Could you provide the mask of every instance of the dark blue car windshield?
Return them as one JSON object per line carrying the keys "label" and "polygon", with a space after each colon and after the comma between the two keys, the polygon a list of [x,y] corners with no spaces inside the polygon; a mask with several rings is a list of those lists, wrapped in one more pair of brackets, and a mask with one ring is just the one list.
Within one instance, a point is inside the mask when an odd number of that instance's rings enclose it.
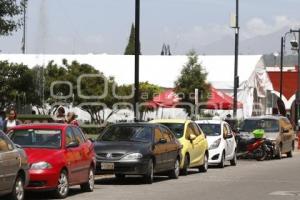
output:
{"label": "dark blue car windshield", "polygon": [[150,127],[134,126],[111,126],[106,129],[100,138],[98,138],[98,141],[136,141],[151,142],[152,140],[152,130]]}
{"label": "dark blue car windshield", "polygon": [[247,119],[242,123],[240,131],[241,130],[242,131],[248,132],[252,132],[257,129],[262,129],[266,132],[279,132],[279,121],[274,119]]}

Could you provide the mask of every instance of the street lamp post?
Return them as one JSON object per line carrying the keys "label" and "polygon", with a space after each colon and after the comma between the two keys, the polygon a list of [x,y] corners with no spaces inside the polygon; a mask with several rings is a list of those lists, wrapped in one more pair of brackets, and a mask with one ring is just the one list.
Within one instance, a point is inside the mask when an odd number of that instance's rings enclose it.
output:
{"label": "street lamp post", "polygon": [[140,46],[140,0],[135,0],[135,27],[136,25],[135,34],[135,74],[134,95],[134,120],[135,122],[138,121],[138,112],[139,94],[139,64]]}
{"label": "street lamp post", "polygon": [[[297,47],[298,59],[297,74],[298,72],[297,85],[296,99],[295,106],[295,119],[296,127],[298,128],[299,109],[300,99],[300,45],[299,47],[300,41],[300,29],[296,30],[291,29],[290,32],[291,33],[298,33],[298,40]],[[294,45],[291,46],[295,47]]]}
{"label": "street lamp post", "polygon": [[22,4],[23,8],[23,32],[22,45],[21,49],[23,54],[27,53],[26,52],[26,30],[27,26],[26,28],[27,22],[26,18],[27,12],[26,13],[27,9],[28,0],[23,0]]}
{"label": "street lamp post", "polygon": [[285,48],[286,36],[289,34],[291,34],[290,30],[288,33],[287,31],[284,35],[284,36],[281,37],[281,46],[280,61],[280,98],[282,101],[283,87],[283,64],[284,66],[283,61]]}
{"label": "street lamp post", "polygon": [[281,37],[281,47],[280,62],[280,98],[282,101],[283,86],[283,62],[284,46],[284,41],[285,43],[284,37]]}
{"label": "street lamp post", "polygon": [[238,70],[238,63],[239,45],[239,9],[239,0],[236,0],[236,8],[235,25],[235,54],[234,71],[234,94],[233,111],[233,117],[236,117],[237,113],[237,91],[239,83]]}

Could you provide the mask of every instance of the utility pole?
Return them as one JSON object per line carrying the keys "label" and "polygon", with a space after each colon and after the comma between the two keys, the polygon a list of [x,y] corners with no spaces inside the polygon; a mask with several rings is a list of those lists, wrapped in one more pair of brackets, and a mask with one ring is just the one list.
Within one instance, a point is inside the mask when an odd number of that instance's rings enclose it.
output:
{"label": "utility pole", "polygon": [[198,111],[199,107],[199,90],[197,87],[195,90],[195,117],[198,121],[199,117],[198,119],[199,113],[199,109]]}
{"label": "utility pole", "polygon": [[236,118],[237,114],[237,92],[239,85],[238,67],[238,63],[239,47],[239,28],[240,30],[239,23],[239,0],[236,0],[236,8],[235,25],[235,53],[234,70],[234,94],[233,111],[233,117]]}
{"label": "utility pole", "polygon": [[26,54],[26,31],[27,25],[26,27],[27,23],[26,25],[27,21],[26,19],[27,11],[27,6],[28,0],[23,0],[22,4],[23,8],[23,32],[22,45],[21,49],[23,54]]}
{"label": "utility pole", "polygon": [[282,101],[283,86],[283,64],[284,44],[285,42],[284,37],[281,37],[281,46],[280,61],[280,98]]}
{"label": "utility pole", "polygon": [[140,0],[135,0],[135,27],[136,25],[135,34],[135,82],[134,86],[135,84],[134,102],[134,121],[137,122],[139,117],[138,109],[139,99],[139,65],[140,47]]}

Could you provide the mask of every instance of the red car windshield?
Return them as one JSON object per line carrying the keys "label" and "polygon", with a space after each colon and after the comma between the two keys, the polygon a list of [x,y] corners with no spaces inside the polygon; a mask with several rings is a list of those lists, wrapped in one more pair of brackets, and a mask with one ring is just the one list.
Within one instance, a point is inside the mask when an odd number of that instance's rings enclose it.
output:
{"label": "red car windshield", "polygon": [[9,133],[9,135],[11,139],[14,143],[26,148],[50,148],[57,149],[61,148],[61,131],[59,130],[39,130],[29,129],[27,130],[14,130]]}

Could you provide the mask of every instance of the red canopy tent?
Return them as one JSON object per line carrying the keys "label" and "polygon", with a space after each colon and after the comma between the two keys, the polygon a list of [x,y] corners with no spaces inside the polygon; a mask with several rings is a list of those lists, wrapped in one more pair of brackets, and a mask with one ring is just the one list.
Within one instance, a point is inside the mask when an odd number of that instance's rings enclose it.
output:
{"label": "red canopy tent", "polygon": [[[202,108],[208,109],[221,110],[232,110],[233,108],[233,98],[225,93],[218,90],[212,87],[211,86],[211,90],[210,97],[207,102],[203,103],[202,104]],[[147,102],[147,106],[149,107],[156,108],[169,108],[176,107],[176,106],[180,100],[180,99],[173,90],[174,89],[169,89],[162,92],[157,96],[154,97],[153,100]],[[240,102],[238,102],[237,107],[238,109],[243,108],[243,104]]]}
{"label": "red canopy tent", "polygon": [[[205,109],[224,110],[232,110],[233,108],[233,98],[225,93],[218,90],[212,87],[211,88],[211,93],[210,97],[205,105]],[[243,104],[240,102],[238,102],[237,107],[238,109],[243,108]]]}
{"label": "red canopy tent", "polygon": [[176,106],[179,101],[179,99],[176,94],[172,89],[169,89],[162,92],[157,96],[154,97],[153,100],[152,100],[148,102],[148,106],[151,107],[155,108],[158,107],[165,108],[169,108],[176,107]]}
{"label": "red canopy tent", "polygon": [[163,118],[163,109],[166,108],[175,108],[178,103],[180,100],[176,94],[172,89],[168,89],[162,92],[158,95],[153,98],[153,100],[149,101],[146,103],[148,108],[151,108],[156,110],[156,114],[158,115],[158,109],[161,108],[161,118]]}

